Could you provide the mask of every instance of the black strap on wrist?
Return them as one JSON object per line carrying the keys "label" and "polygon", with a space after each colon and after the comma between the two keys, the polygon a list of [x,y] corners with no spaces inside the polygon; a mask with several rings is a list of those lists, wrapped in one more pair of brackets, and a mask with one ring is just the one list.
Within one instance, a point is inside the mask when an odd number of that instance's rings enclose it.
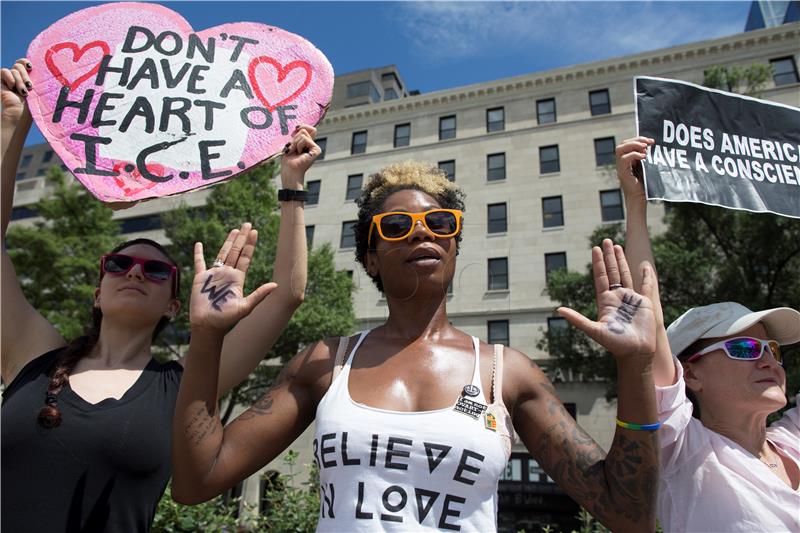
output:
{"label": "black strap on wrist", "polygon": [[284,189],[278,189],[278,201],[296,201],[303,202],[307,201],[308,192],[304,190]]}

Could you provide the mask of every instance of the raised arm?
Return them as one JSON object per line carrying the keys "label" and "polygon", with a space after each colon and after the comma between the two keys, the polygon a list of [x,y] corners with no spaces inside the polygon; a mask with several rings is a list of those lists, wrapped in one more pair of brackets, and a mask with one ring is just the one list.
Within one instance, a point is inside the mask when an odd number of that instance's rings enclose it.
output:
{"label": "raised arm", "polygon": [[[655,530],[656,496],[658,476],[658,448],[654,431],[639,431],[617,427],[612,446],[607,454],[569,415],[557,397],[553,386],[535,364],[533,371],[524,368],[527,357],[511,357],[505,375],[509,377],[509,390],[514,426],[531,454],[569,495],[605,525],[614,531],[651,531]],[[652,269],[645,264],[642,288],[639,294],[632,289],[633,282],[621,248],[606,240],[602,250],[596,246],[592,252],[598,313],[598,322],[591,321],[572,310],[562,308],[558,311],[574,326],[582,330],[614,354],[618,373],[618,419],[631,424],[651,424],[657,421],[655,394],[651,369],[655,339],[655,320],[651,299],[654,276]]]}
{"label": "raised arm", "polygon": [[30,84],[28,73],[31,64],[25,59],[19,59],[11,69],[0,69],[0,103],[1,107],[0,140],[2,155],[0,175],[0,199],[2,223],[0,250],[2,263],[1,278],[0,326],[4,333],[1,337],[0,348],[2,355],[2,380],[7,386],[29,361],[42,354],[66,344],[63,338],[53,326],[31,306],[23,294],[14,268],[6,249],[6,234],[13,206],[16,172],[24,142],[31,125],[32,119],[25,100]]}
{"label": "raised arm", "polygon": [[[309,375],[329,366],[323,360],[330,359],[328,346],[321,343],[295,357],[283,370],[276,383],[261,400],[223,429],[219,418],[218,395],[220,356],[224,333],[236,319],[246,315],[274,284],[263,286],[247,298],[242,298],[243,277],[252,256],[255,234],[251,233],[241,251],[231,249],[226,258],[226,266],[206,270],[200,246],[195,249],[195,275],[190,306],[191,342],[179,393],[173,423],[173,476],[172,495],[176,501],[189,504],[199,503],[217,495],[274,458],[313,421],[316,405],[314,390],[316,380]],[[226,288],[232,291],[229,298],[223,298]]]}
{"label": "raised arm", "polygon": [[[297,307],[303,302],[307,277],[307,247],[303,203],[299,201],[282,201],[280,205],[281,214],[273,279],[277,284],[277,288],[226,336],[223,344],[219,380],[219,395],[221,396],[246,379],[263,359],[282,333]],[[287,146],[281,161],[281,184],[284,189],[303,190],[306,172],[321,153],[321,149],[314,143],[316,128],[304,124],[297,129],[291,143]]]}
{"label": "raised arm", "polygon": [[[644,261],[649,262],[655,270],[656,266],[647,224],[647,204],[644,187],[641,161],[645,159],[647,147],[654,143],[653,139],[645,137],[636,137],[624,141],[616,147],[617,175],[624,194],[626,211],[626,221],[625,254],[631,265],[639,265]],[[659,287],[656,282],[653,301],[657,324],[657,345],[653,368],[655,384],[659,386],[667,386],[674,383],[676,376],[674,364],[666,333],[662,307],[660,302]],[[634,288],[640,289],[642,281],[639,268],[634,268],[632,272]]]}

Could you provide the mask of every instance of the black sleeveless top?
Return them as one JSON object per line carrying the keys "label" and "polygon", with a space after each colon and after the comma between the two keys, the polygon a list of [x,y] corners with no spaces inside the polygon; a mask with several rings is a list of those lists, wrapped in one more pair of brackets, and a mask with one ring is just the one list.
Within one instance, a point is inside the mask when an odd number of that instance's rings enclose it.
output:
{"label": "black sleeveless top", "polygon": [[50,373],[61,349],[43,355],[28,363],[8,386],[3,394],[0,444],[2,448],[2,510],[0,522],[3,533],[118,532],[144,532],[150,528],[157,505],[171,474],[171,424],[183,367],[174,361],[163,364],[151,360],[133,386],[118,400],[108,398],[96,404],[87,403],[66,384],[58,396],[58,404],[62,417],[61,426],[47,430],[38,424],[37,416],[43,405]]}

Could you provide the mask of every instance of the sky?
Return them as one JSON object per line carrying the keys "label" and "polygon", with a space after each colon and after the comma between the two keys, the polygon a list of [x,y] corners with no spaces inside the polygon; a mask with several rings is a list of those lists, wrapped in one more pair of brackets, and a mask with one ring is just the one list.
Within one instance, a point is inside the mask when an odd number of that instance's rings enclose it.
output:
{"label": "sky", "polygon": [[[743,32],[750,5],[750,1],[682,2],[328,2],[195,1],[157,2],[179,13],[197,30],[227,23],[244,21],[259,22],[279,27],[302,36],[316,45],[329,59],[337,74],[396,64],[407,88],[424,93],[641,52]],[[5,67],[24,55],[30,42],[52,23],[73,12],[97,4],[88,2],[46,2],[1,0],[0,5],[0,56]],[[44,142],[37,129],[29,135],[26,145]]]}

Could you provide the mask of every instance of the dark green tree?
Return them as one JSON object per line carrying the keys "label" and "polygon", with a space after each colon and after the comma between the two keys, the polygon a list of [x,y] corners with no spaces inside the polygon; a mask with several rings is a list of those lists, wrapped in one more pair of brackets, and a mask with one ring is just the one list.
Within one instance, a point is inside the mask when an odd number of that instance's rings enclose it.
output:
{"label": "dark green tree", "polygon": [[99,282],[99,257],[121,241],[119,225],[112,218],[112,210],[93,197],[86,189],[68,181],[60,167],[52,167],[47,174],[48,185],[54,189],[52,193],[33,206],[42,218],[32,227],[12,224],[7,233],[7,246],[25,295],[29,302],[69,340],[81,334],[90,322],[94,290]]}

